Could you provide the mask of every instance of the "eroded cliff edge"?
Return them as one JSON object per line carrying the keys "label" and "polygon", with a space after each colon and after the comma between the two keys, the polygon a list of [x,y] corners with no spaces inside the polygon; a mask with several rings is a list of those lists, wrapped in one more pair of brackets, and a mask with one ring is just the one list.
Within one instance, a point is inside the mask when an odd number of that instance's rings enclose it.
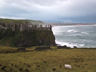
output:
{"label": "eroded cliff edge", "polygon": [[0,45],[6,45],[10,46],[23,47],[39,46],[48,46],[55,45],[55,36],[53,35],[52,28],[50,25],[47,25],[40,21],[28,20],[20,20],[4,19],[0,19]]}

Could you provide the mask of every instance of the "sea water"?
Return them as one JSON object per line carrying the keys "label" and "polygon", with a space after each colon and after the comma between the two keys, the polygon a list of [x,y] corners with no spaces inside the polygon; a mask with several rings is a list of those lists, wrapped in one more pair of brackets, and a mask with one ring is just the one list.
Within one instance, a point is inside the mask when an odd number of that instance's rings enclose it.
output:
{"label": "sea water", "polygon": [[75,25],[71,26],[54,26],[52,29],[55,36],[56,45],[57,44],[62,46],[65,45],[69,47],[73,47],[76,46],[80,48],[86,47],[87,48],[96,48],[96,25]]}

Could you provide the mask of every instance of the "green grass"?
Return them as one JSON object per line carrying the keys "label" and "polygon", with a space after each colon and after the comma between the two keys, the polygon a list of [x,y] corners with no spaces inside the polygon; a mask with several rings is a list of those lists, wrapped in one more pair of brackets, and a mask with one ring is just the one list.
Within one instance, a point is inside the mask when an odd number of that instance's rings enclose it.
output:
{"label": "green grass", "polygon": [[6,19],[0,18],[0,22],[7,23],[22,23],[29,22],[40,23],[44,23],[41,21],[33,20],[21,19]]}
{"label": "green grass", "polygon": [[[43,51],[34,51],[34,50],[31,52],[25,52],[11,53],[3,54],[5,53],[0,53],[0,72],[96,72],[96,49],[56,49],[53,47],[55,49]],[[65,69],[64,64],[68,64],[72,65],[72,69]],[[30,50],[30,48],[27,49]],[[1,50],[1,46],[0,48]]]}
{"label": "green grass", "polygon": [[[0,46],[0,53],[6,53],[10,52],[8,53],[12,52],[16,52],[17,50],[17,48],[13,47],[15,48],[11,47],[5,46]],[[1,59],[1,58],[0,57],[0,59]]]}

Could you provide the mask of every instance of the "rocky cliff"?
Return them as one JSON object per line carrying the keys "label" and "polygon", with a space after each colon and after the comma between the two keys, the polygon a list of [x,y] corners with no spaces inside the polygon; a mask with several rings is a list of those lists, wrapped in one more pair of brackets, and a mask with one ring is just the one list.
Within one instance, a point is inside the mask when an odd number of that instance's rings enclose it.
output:
{"label": "rocky cliff", "polygon": [[24,47],[39,46],[55,45],[55,38],[51,29],[51,26],[49,25],[45,25],[43,22],[39,21],[25,20],[18,20],[4,19],[0,19],[0,44],[2,45],[6,45],[20,47]]}

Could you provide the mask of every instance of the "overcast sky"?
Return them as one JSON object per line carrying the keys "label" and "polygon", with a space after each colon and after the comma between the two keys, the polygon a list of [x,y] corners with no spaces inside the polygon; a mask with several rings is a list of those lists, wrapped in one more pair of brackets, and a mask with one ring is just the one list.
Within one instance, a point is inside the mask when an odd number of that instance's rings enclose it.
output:
{"label": "overcast sky", "polygon": [[32,19],[45,21],[54,22],[96,22],[96,0],[0,0],[0,18],[14,18],[19,19],[17,18],[24,19]]}

